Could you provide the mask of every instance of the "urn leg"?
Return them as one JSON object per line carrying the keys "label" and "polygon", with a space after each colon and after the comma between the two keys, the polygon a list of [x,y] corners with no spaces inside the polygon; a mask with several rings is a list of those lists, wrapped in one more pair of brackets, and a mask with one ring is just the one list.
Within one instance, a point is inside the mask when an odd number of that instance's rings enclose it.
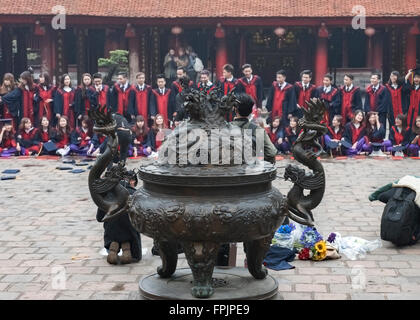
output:
{"label": "urn leg", "polygon": [[192,271],[193,277],[194,278],[193,285],[191,292],[192,295],[197,298],[209,298],[214,292],[212,285],[212,277],[218,251],[219,247],[219,243],[207,242],[184,242],[183,245],[188,263]]}
{"label": "urn leg", "polygon": [[157,243],[157,245],[162,262],[162,266],[157,267],[157,273],[163,278],[168,278],[175,272],[177,264],[178,257],[177,250],[177,241],[155,241],[155,247]]}
{"label": "urn leg", "polygon": [[262,264],[266,254],[270,246],[272,240],[272,236],[264,238],[247,242],[244,243],[245,250],[247,259],[248,269],[252,276],[256,279],[264,279],[267,274],[267,270]]}

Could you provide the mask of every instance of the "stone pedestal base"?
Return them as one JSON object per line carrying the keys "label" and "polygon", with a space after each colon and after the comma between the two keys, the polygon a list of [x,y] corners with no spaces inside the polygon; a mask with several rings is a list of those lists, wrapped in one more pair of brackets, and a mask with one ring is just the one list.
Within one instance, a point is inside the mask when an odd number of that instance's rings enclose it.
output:
{"label": "stone pedestal base", "polygon": [[[212,286],[214,289],[214,293],[210,298],[201,300],[261,300],[273,298],[277,294],[278,288],[278,281],[268,274],[265,279],[257,280],[250,275],[247,269],[238,267],[229,269],[220,269],[215,267],[212,278]],[[154,274],[143,277],[139,283],[140,293],[145,299],[162,300],[200,300],[191,296],[191,289],[193,285],[193,275],[189,268],[176,269],[174,274],[169,278],[161,278],[158,274]]]}

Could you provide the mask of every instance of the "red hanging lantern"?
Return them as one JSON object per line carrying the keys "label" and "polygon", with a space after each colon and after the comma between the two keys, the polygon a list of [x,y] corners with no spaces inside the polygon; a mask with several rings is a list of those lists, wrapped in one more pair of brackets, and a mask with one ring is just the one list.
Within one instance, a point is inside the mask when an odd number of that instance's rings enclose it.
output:
{"label": "red hanging lantern", "polygon": [[225,31],[222,27],[220,23],[218,23],[216,28],[215,35],[214,33],[215,38],[219,38],[218,39],[226,37],[225,36]]}
{"label": "red hanging lantern", "polygon": [[373,36],[375,33],[376,32],[374,28],[373,27],[369,27],[365,29],[365,33],[367,37],[368,36],[369,38]]}
{"label": "red hanging lantern", "polygon": [[282,27],[277,27],[274,31],[275,35],[280,38],[281,37],[283,37],[285,35],[286,31],[286,29]]}
{"label": "red hanging lantern", "polygon": [[34,35],[38,36],[42,36],[45,35],[45,27],[44,27],[40,25],[40,21],[37,20],[35,23]]}
{"label": "red hanging lantern", "polygon": [[183,31],[183,29],[179,26],[174,26],[173,28],[172,26],[171,33],[177,36],[178,35],[182,33]]}
{"label": "red hanging lantern", "polygon": [[409,34],[414,35],[420,35],[420,30],[418,24],[418,22],[416,22],[411,28],[410,26],[409,33]]}
{"label": "red hanging lantern", "polygon": [[137,35],[135,35],[135,30],[131,24],[129,22],[126,27],[125,33],[125,37],[128,38],[133,38]]}
{"label": "red hanging lantern", "polygon": [[318,37],[321,38],[327,38],[329,37],[329,33],[327,28],[326,27],[325,23],[321,23],[321,26],[318,31]]}

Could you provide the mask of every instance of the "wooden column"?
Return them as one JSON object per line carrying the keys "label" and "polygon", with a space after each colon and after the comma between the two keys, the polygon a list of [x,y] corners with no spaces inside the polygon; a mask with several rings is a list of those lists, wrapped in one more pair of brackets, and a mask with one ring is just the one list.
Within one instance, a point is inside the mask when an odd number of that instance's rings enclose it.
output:
{"label": "wooden column", "polygon": [[342,48],[342,67],[347,69],[349,60],[348,51],[348,36],[346,32],[346,30],[343,30],[342,36],[343,35],[342,39],[343,43]]}
{"label": "wooden column", "polygon": [[8,27],[2,26],[1,39],[2,60],[2,64],[0,66],[0,72],[2,76],[3,74],[8,72],[13,74],[13,61],[12,57],[13,55],[12,48],[12,44],[11,29]]}
{"label": "wooden column", "polygon": [[239,57],[239,67],[240,69],[242,65],[246,63],[246,58],[247,60],[246,53],[246,38],[245,31],[242,31],[240,36],[240,40]]}
{"label": "wooden column", "polygon": [[383,70],[383,43],[384,39],[383,34],[382,32],[376,32],[376,33],[373,39],[373,58],[372,67],[376,70],[378,71]]}
{"label": "wooden column", "polygon": [[215,35],[216,41],[216,59],[215,63],[216,67],[216,78],[219,79],[222,75],[223,66],[227,63],[227,56],[226,41],[225,30],[219,25],[216,29]]}
{"label": "wooden column", "polygon": [[162,63],[164,61],[160,61],[160,37],[159,28],[157,27],[152,27],[151,38],[150,62],[149,77],[152,86],[155,86],[156,80],[156,75],[162,72],[163,67]]}
{"label": "wooden column", "polygon": [[315,61],[315,84],[318,85],[322,84],[323,76],[327,73],[328,69],[328,31],[324,24],[318,29],[318,34],[316,46]]}
{"label": "wooden column", "polygon": [[53,70],[53,50],[54,44],[52,40],[51,29],[50,31],[49,27],[45,26],[45,33],[40,39],[41,62],[41,72],[46,72],[52,77],[54,73]]}
{"label": "wooden column", "polygon": [[14,62],[14,71],[17,75],[28,69],[27,60],[27,46],[26,39],[28,32],[25,28],[19,28],[16,30],[17,40],[17,51],[16,58]]}
{"label": "wooden column", "polygon": [[135,76],[139,71],[139,47],[140,43],[139,38],[137,36],[128,38],[129,52],[129,69],[130,83],[134,83],[135,81]]}
{"label": "wooden column", "polygon": [[406,41],[405,52],[405,64],[406,70],[408,70],[416,67],[417,44],[416,40],[418,34],[420,34],[420,32],[417,22],[416,24],[410,27],[407,31]]}
{"label": "wooden column", "polygon": [[64,34],[62,30],[57,30],[56,33],[56,37],[55,58],[56,63],[55,74],[57,83],[59,83],[60,79],[61,76],[65,73],[67,73],[67,66],[65,62],[64,47]]}
{"label": "wooden column", "polygon": [[83,28],[78,28],[76,29],[77,39],[77,80],[78,84],[81,80],[81,77],[83,73],[87,72],[86,57],[86,48],[85,39],[86,41],[85,29]]}

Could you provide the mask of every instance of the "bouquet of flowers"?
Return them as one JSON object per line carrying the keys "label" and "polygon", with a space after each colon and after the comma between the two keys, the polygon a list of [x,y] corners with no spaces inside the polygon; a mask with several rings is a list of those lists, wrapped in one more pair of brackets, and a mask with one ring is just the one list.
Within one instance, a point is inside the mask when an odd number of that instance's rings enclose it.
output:
{"label": "bouquet of flowers", "polygon": [[296,228],[294,224],[291,223],[287,225],[281,225],[275,233],[274,237],[272,240],[272,245],[273,245],[286,248],[293,249],[294,246],[293,241],[292,233]]}
{"label": "bouquet of flowers", "polygon": [[303,231],[301,236],[298,241],[295,242],[294,246],[298,253],[298,258],[301,260],[312,260],[319,261],[324,260],[327,256],[327,245],[333,243],[335,239],[335,234],[331,233],[326,242],[314,227],[306,227]]}

